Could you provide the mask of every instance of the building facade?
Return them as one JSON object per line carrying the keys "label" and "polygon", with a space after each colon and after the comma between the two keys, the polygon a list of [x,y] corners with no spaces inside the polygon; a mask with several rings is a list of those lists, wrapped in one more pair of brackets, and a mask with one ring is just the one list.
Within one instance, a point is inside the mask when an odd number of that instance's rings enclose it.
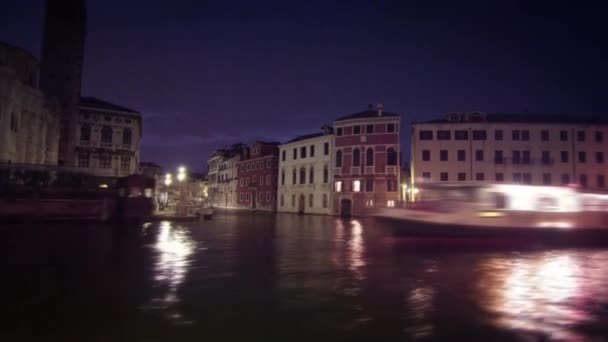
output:
{"label": "building facade", "polygon": [[232,208],[237,208],[239,205],[237,200],[238,174],[238,164],[248,152],[247,146],[241,143],[237,143],[228,148],[220,149],[216,150],[208,161],[209,203],[215,207]]}
{"label": "building facade", "polygon": [[365,215],[373,212],[373,208],[393,207],[399,205],[400,197],[399,191],[400,175],[400,118],[398,114],[384,112],[380,105],[375,109],[371,108],[365,111],[340,118],[334,121],[334,128],[335,140],[333,158],[333,174],[334,180],[333,212],[342,216],[359,215]]}
{"label": "building facade", "polygon": [[0,43],[0,163],[48,165],[56,165],[58,159],[60,118],[61,114],[60,107],[40,90],[38,81],[39,69],[39,64],[36,58],[26,51],[8,44]]}
{"label": "building facade", "polygon": [[330,127],[324,127],[323,132],[298,137],[279,146],[278,200],[277,211],[281,212],[323,214],[332,214],[331,190],[333,182],[331,162],[334,142],[333,132]]}
{"label": "building facade", "polygon": [[238,181],[238,164],[243,158],[247,150],[238,150],[231,150],[229,154],[224,159],[219,168],[218,175],[219,186],[218,187],[218,200],[217,207],[234,208],[238,207],[237,195]]}
{"label": "building facade", "polygon": [[555,185],[576,184],[580,187],[594,189],[605,189],[607,173],[608,121],[595,118],[522,114],[489,114],[476,112],[474,113],[452,113],[441,119],[412,124],[411,164],[412,186],[419,182],[469,182],[512,183],[542,185]]}
{"label": "building facade", "polygon": [[79,170],[96,176],[109,177],[120,177],[137,173],[139,165],[139,149],[142,130],[142,118],[139,112],[91,97],[81,98],[77,126],[77,133],[74,146],[77,160],[76,166]]}
{"label": "building facade", "polygon": [[270,211],[276,211],[276,206],[278,167],[278,142],[268,142],[258,141],[249,146],[248,153],[241,161],[237,163],[238,167],[238,189],[237,187],[238,197],[237,202],[239,208],[246,209]]}
{"label": "building facade", "polygon": [[225,160],[225,150],[220,149],[213,152],[210,159],[207,162],[208,167],[207,171],[208,185],[208,198],[210,206],[217,206],[220,201],[219,188],[219,179],[218,174],[220,166]]}

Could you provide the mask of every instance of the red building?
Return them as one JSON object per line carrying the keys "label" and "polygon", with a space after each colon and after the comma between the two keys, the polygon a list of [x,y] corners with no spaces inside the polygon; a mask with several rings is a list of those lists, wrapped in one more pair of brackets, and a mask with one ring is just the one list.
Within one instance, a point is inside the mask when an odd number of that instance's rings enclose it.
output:
{"label": "red building", "polygon": [[333,155],[334,172],[333,202],[334,213],[344,216],[369,214],[373,208],[392,207],[397,206],[399,202],[400,166],[400,116],[396,114],[383,112],[382,106],[376,108],[339,118],[334,123],[335,141]]}
{"label": "red building", "polygon": [[238,162],[238,173],[237,171],[238,185],[237,190],[238,194],[237,203],[240,208],[244,208],[271,211],[276,211],[276,201],[278,170],[278,142],[268,142],[258,141],[250,146],[242,161]]}

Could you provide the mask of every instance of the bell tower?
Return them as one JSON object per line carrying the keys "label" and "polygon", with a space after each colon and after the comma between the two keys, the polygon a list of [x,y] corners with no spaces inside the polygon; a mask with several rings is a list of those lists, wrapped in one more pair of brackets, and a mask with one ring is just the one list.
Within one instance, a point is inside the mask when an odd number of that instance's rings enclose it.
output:
{"label": "bell tower", "polygon": [[74,150],[76,134],[76,124],[78,116],[78,104],[80,100],[83,63],[86,32],[86,7],[85,0],[47,0],[46,5],[42,52],[41,56],[40,87],[51,99],[58,101],[62,109],[59,150],[59,165],[70,166],[75,166],[75,155]]}

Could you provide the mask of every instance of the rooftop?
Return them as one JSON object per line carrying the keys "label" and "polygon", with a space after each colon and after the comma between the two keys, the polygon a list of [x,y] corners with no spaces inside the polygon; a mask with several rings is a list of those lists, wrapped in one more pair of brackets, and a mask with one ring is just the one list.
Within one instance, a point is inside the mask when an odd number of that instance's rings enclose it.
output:
{"label": "rooftop", "polygon": [[384,117],[397,117],[400,115],[399,114],[382,111],[380,116],[378,110],[373,110],[369,109],[369,110],[364,111],[349,115],[341,117],[335,120],[336,121],[341,121],[355,119],[371,118]]}
{"label": "rooftop", "polygon": [[14,50],[17,51],[19,51],[24,54],[28,56],[34,60],[34,61],[39,62],[38,58],[35,56],[29,51],[21,47],[8,43],[9,42],[0,41],[0,45],[4,45],[4,46]]}
{"label": "rooftop", "polygon": [[81,97],[80,101],[79,106],[84,107],[105,110],[117,111],[133,113],[139,113],[138,111],[117,105],[94,97]]}
{"label": "rooftop", "polygon": [[255,140],[257,141],[254,144],[272,145],[280,145],[280,142],[276,141],[269,141]]}
{"label": "rooftop", "polygon": [[504,113],[490,113],[475,112],[471,113],[451,113],[441,118],[432,120],[419,122],[420,123],[471,123],[476,122],[499,123],[526,123],[549,124],[608,124],[608,118],[598,115],[562,114],[526,114]]}
{"label": "rooftop", "polygon": [[323,132],[318,132],[320,133],[315,133],[303,135],[297,137],[286,142],[285,143],[285,144],[309,139],[325,135]]}

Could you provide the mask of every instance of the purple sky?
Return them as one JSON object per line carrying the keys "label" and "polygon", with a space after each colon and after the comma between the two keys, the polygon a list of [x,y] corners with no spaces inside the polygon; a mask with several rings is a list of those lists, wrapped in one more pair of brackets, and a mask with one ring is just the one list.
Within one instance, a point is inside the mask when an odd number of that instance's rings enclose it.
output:
{"label": "purple sky", "polygon": [[[249,142],[257,138],[283,141],[302,133],[314,132],[337,117],[365,109],[368,103],[384,103],[385,110],[402,114],[404,125],[402,140],[406,158],[409,154],[409,122],[437,117],[451,111],[522,112],[607,114],[608,49],[605,35],[605,15],[598,2],[569,2],[576,8],[549,2],[521,1],[451,2],[425,1],[196,1],[90,0],[83,88],[83,95],[94,96],[142,111],[144,118],[144,137],[142,143],[142,160],[156,162],[169,169],[183,163],[195,170],[204,170],[209,153],[215,148],[238,141]],[[5,0],[0,11],[0,40],[26,48],[39,56],[43,21],[43,0]]]}

